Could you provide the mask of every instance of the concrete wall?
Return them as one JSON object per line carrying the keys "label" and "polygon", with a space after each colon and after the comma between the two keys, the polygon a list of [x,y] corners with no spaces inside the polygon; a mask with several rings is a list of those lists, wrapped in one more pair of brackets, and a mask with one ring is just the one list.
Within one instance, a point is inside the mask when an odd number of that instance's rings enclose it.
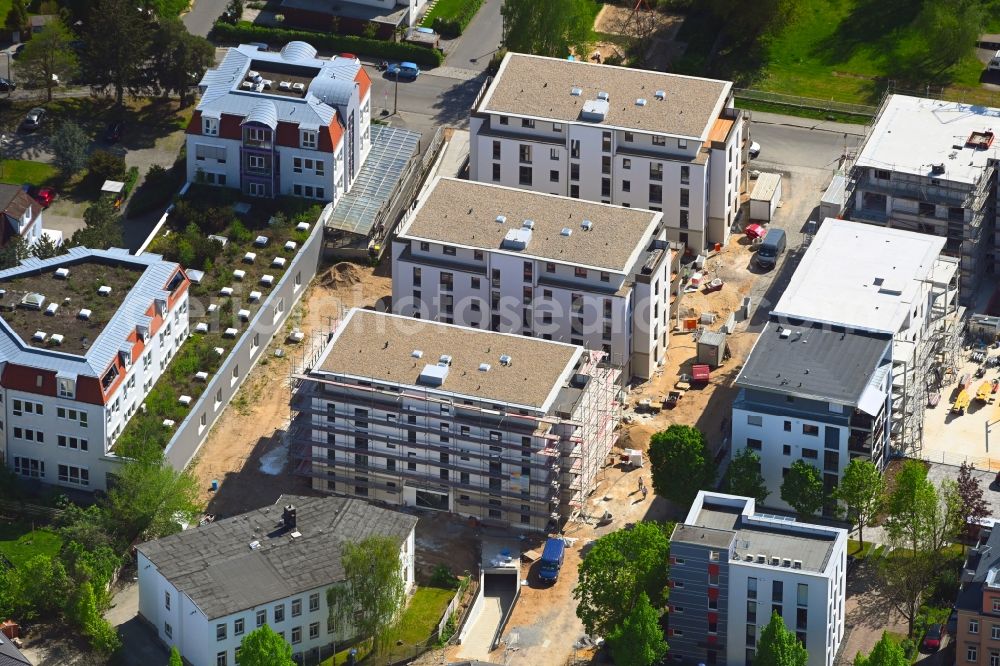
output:
{"label": "concrete wall", "polygon": [[321,252],[325,221],[332,211],[332,206],[327,206],[317,221],[313,223],[313,229],[297,255],[289,263],[283,275],[261,306],[241,338],[215,374],[211,378],[204,392],[194,404],[186,419],[181,423],[165,449],[165,455],[174,467],[180,469],[186,466],[200,448],[212,427],[241,386],[252,368],[277,332],[281,331],[286,319],[316,273]]}

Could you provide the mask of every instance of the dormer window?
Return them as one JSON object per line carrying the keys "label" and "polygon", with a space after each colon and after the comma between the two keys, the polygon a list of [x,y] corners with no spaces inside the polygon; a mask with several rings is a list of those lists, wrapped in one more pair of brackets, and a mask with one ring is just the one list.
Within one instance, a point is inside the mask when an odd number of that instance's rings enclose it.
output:
{"label": "dormer window", "polygon": [[300,130],[300,147],[306,149],[316,149],[317,145],[317,132],[313,130]]}
{"label": "dormer window", "polygon": [[75,380],[67,378],[61,378],[57,378],[58,392],[59,397],[72,399],[75,398]]}
{"label": "dormer window", "polygon": [[219,132],[219,120],[215,118],[206,118],[201,119],[203,120],[203,134],[209,136],[217,136]]}

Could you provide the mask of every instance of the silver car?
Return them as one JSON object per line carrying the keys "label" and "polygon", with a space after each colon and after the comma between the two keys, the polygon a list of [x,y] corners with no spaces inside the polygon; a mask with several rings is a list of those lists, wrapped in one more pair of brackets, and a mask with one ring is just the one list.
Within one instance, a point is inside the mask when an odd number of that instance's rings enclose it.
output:
{"label": "silver car", "polygon": [[27,131],[33,131],[38,129],[41,125],[46,113],[45,108],[37,107],[30,110],[26,115],[22,123],[22,127]]}

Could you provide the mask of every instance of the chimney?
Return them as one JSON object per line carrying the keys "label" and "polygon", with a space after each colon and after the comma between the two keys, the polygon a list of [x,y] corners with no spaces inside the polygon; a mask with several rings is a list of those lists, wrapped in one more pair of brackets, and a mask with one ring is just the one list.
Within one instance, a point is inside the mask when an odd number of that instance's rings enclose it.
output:
{"label": "chimney", "polygon": [[294,530],[296,527],[296,508],[292,505],[285,505],[283,512],[283,525],[286,530]]}

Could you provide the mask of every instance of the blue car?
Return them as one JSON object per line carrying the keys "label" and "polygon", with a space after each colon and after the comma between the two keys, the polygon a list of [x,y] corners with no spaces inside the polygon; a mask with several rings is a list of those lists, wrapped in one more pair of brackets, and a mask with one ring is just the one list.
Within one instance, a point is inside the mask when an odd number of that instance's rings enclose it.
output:
{"label": "blue car", "polygon": [[398,64],[394,63],[389,65],[387,69],[387,75],[391,77],[416,80],[420,73],[420,69],[415,63],[409,62],[403,62]]}

